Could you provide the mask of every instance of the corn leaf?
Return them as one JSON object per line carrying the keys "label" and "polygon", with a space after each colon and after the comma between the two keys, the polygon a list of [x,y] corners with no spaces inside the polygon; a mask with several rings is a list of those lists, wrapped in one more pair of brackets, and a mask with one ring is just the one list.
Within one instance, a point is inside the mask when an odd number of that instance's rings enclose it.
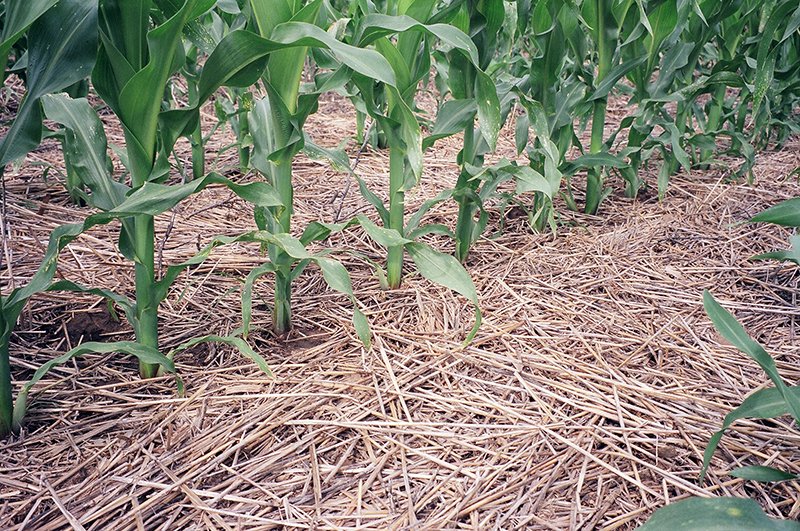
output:
{"label": "corn leaf", "polygon": [[768,518],[759,505],[753,500],[745,498],[688,498],[657,510],[647,522],[638,529],[642,531],[750,531],[754,530],[771,531],[793,531],[800,530],[800,523],[791,521],[781,521]]}
{"label": "corn leaf", "polygon": [[3,26],[0,32],[0,62],[5,65],[10,49],[22,36],[25,32],[36,20],[50,9],[59,0],[29,0],[25,2],[17,1],[6,2],[5,11],[3,17]]}
{"label": "corn leaf", "polygon": [[41,100],[46,117],[63,125],[66,129],[64,148],[64,155],[69,161],[69,165],[77,174],[81,184],[89,188],[91,195],[82,194],[87,203],[103,210],[109,210],[122,203],[129,188],[113,179],[110,172],[111,161],[107,153],[107,141],[103,125],[86,99],[72,99],[65,94],[45,95]]}
{"label": "corn leaf", "polygon": [[273,376],[268,364],[264,358],[259,354],[243,339],[234,335],[223,336],[215,335],[204,336],[193,338],[171,350],[167,358],[174,359],[175,354],[193,347],[201,343],[209,343],[209,342],[226,344],[235,347],[239,352],[252,361],[265,373],[269,376]]}
{"label": "corn leaf", "polygon": [[31,379],[23,385],[17,396],[14,407],[14,423],[17,427],[24,416],[27,409],[27,401],[30,390],[37,383],[53,368],[69,361],[76,357],[89,353],[95,353],[104,354],[117,352],[132,355],[145,363],[159,365],[169,372],[175,372],[174,362],[155,349],[132,341],[121,341],[117,342],[90,342],[84,343],[55,358],[46,362],[37,369]]}
{"label": "corn leaf", "polygon": [[788,227],[800,227],[800,197],[786,200],[763,211],[750,219],[750,222],[766,222]]}
{"label": "corn leaf", "polygon": [[89,0],[61,0],[33,23],[28,32],[29,39],[27,78],[27,93],[7,134],[0,141],[0,169],[11,161],[26,155],[41,142],[42,123],[41,96],[62,90],[87,77],[95,61],[97,34],[97,2]]}
{"label": "corn leaf", "polygon": [[755,465],[740,467],[730,472],[730,476],[752,481],[765,482],[776,482],[800,479],[800,475],[790,473],[772,467]]}
{"label": "corn leaf", "polygon": [[777,370],[774,359],[767,353],[761,345],[748,336],[741,324],[729,313],[716,302],[709,292],[704,291],[704,307],[719,333],[731,343],[758,363],[779,391],[786,402],[789,410],[796,422],[800,422],[800,397],[790,392]]}
{"label": "corn leaf", "polygon": [[421,275],[430,281],[448,288],[467,298],[475,306],[475,323],[472,329],[468,334],[465,343],[470,342],[474,337],[481,324],[481,313],[475,287],[469,275],[461,264],[453,256],[444,254],[436,251],[428,245],[416,242],[409,242],[404,247],[411,257]]}

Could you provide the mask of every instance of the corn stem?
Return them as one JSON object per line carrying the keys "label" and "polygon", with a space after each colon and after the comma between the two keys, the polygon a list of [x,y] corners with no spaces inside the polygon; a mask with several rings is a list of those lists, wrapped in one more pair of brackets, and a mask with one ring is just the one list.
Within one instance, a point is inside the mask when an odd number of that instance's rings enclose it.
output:
{"label": "corn stem", "polygon": [[[405,155],[401,148],[393,146],[390,149],[390,174],[389,207],[389,228],[397,230],[400,234],[404,236],[404,200],[405,170]],[[388,248],[387,267],[387,281],[390,289],[398,288],[401,284],[404,252],[404,247],[401,245]]]}
{"label": "corn stem", "polygon": [[[285,334],[291,329],[291,269],[294,261],[285,251],[274,245],[268,245],[268,251],[270,259],[276,268],[273,314],[273,327],[276,334]],[[283,206],[279,209],[273,209],[270,218],[270,230],[275,233],[290,233],[293,208],[292,164],[290,159],[277,162],[272,167],[272,184],[281,199]]]}
{"label": "corn stem", "polygon": [[10,363],[9,354],[9,342],[10,338],[6,337],[3,341],[0,341],[0,437],[4,436],[12,432],[13,425],[13,404]]}
{"label": "corn stem", "polygon": [[[154,216],[148,215],[136,215],[134,219],[132,236],[135,259],[135,284],[137,325],[135,329],[137,342],[146,346],[158,349],[158,308],[159,302],[156,298],[154,290],[155,282],[155,244]],[[148,154],[140,151],[132,150],[130,158],[131,164],[131,183],[133,188],[137,189],[144,185],[148,178],[152,167],[152,153]],[[151,378],[156,376],[159,366],[155,364],[150,364],[140,361],[139,370],[141,378]],[[128,145],[135,145],[136,140],[131,134],[126,134],[126,141]]]}
{"label": "corn stem", "polygon": [[[455,250],[456,258],[463,264],[466,260],[471,246],[475,223],[474,217],[476,210],[476,206],[468,193],[461,193],[457,198],[459,209],[456,227],[456,245]],[[462,168],[456,184],[456,191],[468,192],[476,186],[470,179],[470,175],[466,168],[468,164],[474,164],[475,154],[474,128],[472,123],[465,128],[462,155]]]}

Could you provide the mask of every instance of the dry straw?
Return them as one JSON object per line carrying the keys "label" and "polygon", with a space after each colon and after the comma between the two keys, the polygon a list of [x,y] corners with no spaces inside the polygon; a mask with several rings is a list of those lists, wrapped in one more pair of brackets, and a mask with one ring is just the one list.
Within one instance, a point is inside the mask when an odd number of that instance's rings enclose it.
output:
{"label": "dry straw", "polygon": [[[799,378],[795,320],[799,275],[787,266],[746,261],[751,254],[781,247],[787,234],[777,228],[735,224],[800,190],[784,177],[800,163],[796,139],[781,151],[760,154],[757,186],[723,184],[723,171],[698,172],[673,179],[666,201],[614,199],[605,204],[602,218],[565,212],[557,236],[529,234],[521,217],[512,219],[503,235],[478,242],[468,264],[481,299],[486,321],[472,346],[459,347],[473,314],[459,297],[414,275],[399,290],[383,293],[363,262],[345,257],[375,333],[374,349],[365,352],[350,328],[352,307],[346,299],[331,292],[313,270],[296,282],[296,328],[285,342],[257,332],[251,338],[277,375],[271,380],[227,347],[201,347],[180,355],[177,364],[187,386],[186,396],[176,397],[171,379],[144,381],[134,378],[133,360],[90,355],[55,371],[37,388],[23,434],[0,442],[0,529],[16,529],[631,529],[664,503],[688,495],[728,494],[755,497],[773,516],[800,518],[798,484],[791,482],[767,488],[725,476],[731,466],[760,463],[796,472],[800,435],[786,422],[740,422],[716,455],[707,485],[696,484],[704,447],[725,413],[766,380],[754,363],[718,339],[702,309],[701,291],[708,287],[778,359],[779,371],[791,382]],[[252,248],[230,246],[179,279],[162,311],[163,344],[172,344],[201,333],[225,333],[240,325],[238,293],[242,274],[262,260]],[[110,324],[94,299],[57,294],[37,298],[24,315],[13,342],[13,364],[28,371],[85,337],[131,337],[127,328]],[[45,187],[36,166],[7,176],[12,262],[2,273],[4,285],[24,280],[37,266],[45,237],[55,225],[80,217],[57,186]],[[162,253],[165,264],[191,255],[216,232],[232,234],[250,227],[249,207],[217,188],[176,209],[176,222]],[[310,160],[300,160],[295,168],[298,227],[315,218],[330,221],[339,209],[347,216],[365,207],[355,193],[342,198],[348,177]],[[87,284],[131,290],[132,271],[115,252],[103,228],[82,237],[63,254],[62,274]],[[452,138],[427,155],[424,184],[407,199],[412,207],[454,180],[457,169],[449,164],[460,142]],[[309,129],[318,143],[332,145],[353,127],[337,100],[325,100]],[[379,191],[385,181],[386,155],[368,150],[362,154],[358,173]],[[379,258],[382,253],[356,230],[335,237],[333,243]],[[254,328],[268,328],[271,280],[258,283]],[[52,143],[31,156],[60,166]],[[453,219],[456,207],[447,204],[432,214],[435,222]],[[209,164],[235,165],[230,151]],[[162,237],[171,220],[159,217],[156,232]],[[500,150],[514,150],[509,136],[503,137]]]}

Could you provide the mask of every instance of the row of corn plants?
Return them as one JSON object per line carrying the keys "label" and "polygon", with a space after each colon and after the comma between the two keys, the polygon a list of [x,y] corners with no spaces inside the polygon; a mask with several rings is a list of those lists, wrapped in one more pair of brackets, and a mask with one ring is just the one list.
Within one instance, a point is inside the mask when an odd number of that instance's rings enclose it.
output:
{"label": "row of corn plants", "polygon": [[[419,175],[421,138],[418,124],[397,87],[404,71],[373,42],[394,38],[438,36],[463,50],[473,63],[478,54],[468,37],[450,25],[424,25],[409,16],[367,18],[358,25],[358,41],[349,45],[326,30],[332,20],[322,1],[265,3],[255,0],[220,9],[213,0],[111,1],[60,0],[32,5],[11,4],[3,13],[2,51],[5,58],[23,36],[29,45],[16,61],[25,61],[26,94],[14,121],[0,143],[0,163],[2,167],[36,147],[42,139],[44,117],[61,125],[60,136],[73,195],[94,210],[81,222],[58,227],[51,235],[42,264],[29,283],[2,296],[0,350],[0,432],[15,431],[25,411],[28,391],[51,367],[87,352],[122,352],[138,357],[143,378],[174,369],[173,354],[204,340],[231,343],[267,371],[266,361],[244,341],[250,318],[249,302],[255,278],[269,272],[275,275],[274,329],[283,334],[291,324],[291,283],[311,262],[318,265],[328,285],[355,300],[347,270],[326,251],[311,254],[304,246],[357,223],[389,250],[408,250],[422,275],[466,295],[478,307],[472,280],[454,258],[405,237],[402,225],[381,228],[362,216],[336,226],[313,223],[299,239],[290,234],[293,206],[291,169],[293,156],[308,143],[302,127],[322,93],[342,87],[354,80],[366,90],[378,90],[391,96],[400,119],[392,140],[402,156],[402,175]],[[268,249],[269,262],[249,275],[243,293],[243,328],[233,335],[199,337],[173,347],[166,356],[159,341],[158,309],[180,272],[203,261],[215,247],[234,242],[252,242]],[[102,296],[123,312],[135,333],[135,341],[84,344],[43,365],[13,399],[9,347],[12,331],[27,301],[38,292],[67,289]],[[223,185],[255,206],[254,230],[237,236],[217,236],[196,257],[156,272],[154,219],[209,185]],[[253,154],[241,163],[259,170],[265,180],[243,184],[203,170],[203,139],[198,109],[223,86],[240,95],[257,82],[263,85],[267,97],[251,105],[237,118],[253,132]],[[119,221],[119,251],[135,265],[135,298],[97,287],[86,287],[67,280],[54,281],[59,251],[91,227]],[[93,90],[121,123],[127,141],[121,157],[126,172],[115,176],[101,120],[87,100],[60,92],[89,79]],[[173,147],[181,135],[191,139],[194,167],[178,181],[172,177]],[[301,78],[310,48],[320,52],[325,68],[307,90],[301,90]],[[354,320],[359,337],[368,345],[370,332],[363,314],[355,307]],[[394,285],[399,284],[398,258],[389,260]],[[181,78],[188,89],[180,99],[173,89]]]}
{"label": "row of corn plants", "polygon": [[[757,148],[784,143],[798,128],[800,89],[800,8],[795,0],[516,0],[394,0],[345,2],[320,0],[7,0],[0,2],[0,55],[6,69],[24,80],[26,95],[0,142],[0,172],[38,146],[44,136],[55,136],[63,146],[69,194],[87,209],[83,221],[58,227],[51,235],[41,266],[26,284],[0,297],[0,436],[19,429],[31,387],[53,367],[88,352],[135,355],[143,379],[175,370],[174,355],[204,340],[230,343],[267,372],[267,362],[246,342],[252,319],[251,301],[263,275],[273,276],[272,328],[279,335],[292,328],[292,283],[313,265],[329,285],[352,302],[354,329],[366,347],[370,343],[369,325],[338,254],[357,251],[324,247],[332,232],[361,229],[387,250],[384,257],[367,259],[386,289],[399,288],[411,262],[421,276],[459,292],[476,308],[472,339],[481,321],[477,294],[463,263],[489,225],[491,207],[511,203],[527,209],[534,230],[556,229],[558,204],[596,214],[618,181],[629,198],[652,186],[663,196],[673,173],[742,160],[729,170],[732,177],[749,175]],[[361,141],[373,139],[375,148],[388,150],[388,177],[383,190],[372,190],[360,179],[358,188],[377,213],[331,224],[320,221],[298,228],[294,215],[294,160],[300,152],[326,157],[341,168],[350,166],[346,153],[316,146],[305,126],[322,95],[331,91],[353,101]],[[242,280],[242,326],[231,335],[197,337],[178,345],[159,341],[159,308],[179,274],[206,259],[216,247],[236,242],[262,248],[265,260]],[[52,289],[102,296],[125,315],[135,340],[83,344],[44,364],[14,393],[11,362],[12,333],[28,300]],[[243,234],[214,236],[194,258],[159,269],[154,219],[211,185],[226,187],[253,206],[253,229]],[[89,228],[112,223],[119,225],[119,251],[135,268],[133,297],[55,277],[59,252]],[[425,150],[452,135],[460,135],[456,183],[410,213],[404,198],[424,177]],[[796,413],[794,392],[709,295],[705,305],[717,327],[766,369],[777,387],[758,393],[773,406],[767,413]],[[240,171],[257,175],[245,183],[207,170],[206,145],[212,134],[224,126],[233,130]],[[126,145],[119,150],[122,169],[113,166],[98,104],[111,110],[122,127]],[[425,215],[438,203],[453,201],[458,213],[452,224],[425,224]],[[506,124],[514,130],[515,161],[495,157],[500,130]],[[430,233],[452,237],[453,255],[442,253],[422,241]],[[660,516],[673,526],[675,515],[715,514],[706,502],[690,501],[698,506]],[[210,132],[201,127],[200,108],[212,100],[219,122]],[[418,107],[420,91],[434,88],[438,110],[433,117]],[[181,136],[192,144],[191,172],[173,153]],[[741,477],[789,478],[761,468],[745,471]],[[627,102],[622,116],[609,112],[609,100]],[[748,401],[725,424],[748,414]],[[719,501],[751,514],[741,501]],[[706,466],[722,432],[710,444]],[[643,177],[656,167],[655,183]]]}

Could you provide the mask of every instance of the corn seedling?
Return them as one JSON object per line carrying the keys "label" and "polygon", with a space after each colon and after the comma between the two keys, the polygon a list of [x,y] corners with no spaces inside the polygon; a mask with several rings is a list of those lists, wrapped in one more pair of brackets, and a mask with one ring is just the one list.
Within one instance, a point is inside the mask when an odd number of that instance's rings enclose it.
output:
{"label": "corn seedling", "polygon": [[[483,137],[490,146],[494,147],[500,127],[500,108],[494,83],[479,67],[480,61],[477,49],[468,36],[453,26],[441,23],[423,24],[416,17],[423,20],[432,18],[434,1],[418,0],[405,6],[412,16],[404,14],[395,17],[379,14],[367,14],[360,23],[353,41],[360,46],[375,45],[377,50],[389,61],[397,78],[397,87],[386,87],[386,106],[382,105],[383,98],[379,98],[371,81],[357,76],[354,79],[367,110],[381,127],[389,142],[389,203],[388,208],[360,182],[362,192],[378,212],[385,227],[396,231],[405,238],[410,235],[405,224],[404,192],[417,184],[421,175],[423,144],[419,123],[413,111],[415,107],[414,99],[420,80],[428,75],[430,67],[430,40],[434,39],[453,48],[465,56],[467,62],[475,68],[475,105]],[[401,282],[405,245],[389,247],[387,261],[387,279],[389,288],[397,288]],[[397,33],[396,42],[392,42],[388,37]]]}
{"label": "corn seedling", "polygon": [[[136,344],[119,344],[119,350],[139,357],[142,377],[155,376],[159,366],[171,371],[173,362],[158,351],[158,307],[178,273],[204,259],[213,248],[229,241],[219,237],[193,259],[168,268],[162,278],[156,279],[154,252],[154,218],[210,184],[222,184],[260,208],[282,206],[280,196],[266,183],[239,185],[214,173],[181,185],[164,184],[169,169],[168,155],[179,135],[190,135],[196,128],[199,117],[198,107],[224,83],[250,85],[263,69],[262,59],[274,51],[311,44],[336,47],[337,42],[320,29],[309,25],[287,26],[274,42],[243,31],[230,33],[217,45],[205,63],[199,79],[197,101],[182,109],[162,110],[162,96],[174,69],[180,67],[179,55],[182,33],[188,22],[208,11],[215,3],[210,0],[188,0],[180,5],[167,3],[163,23],[151,28],[150,11],[156,7],[149,2],[104,2],[100,7],[98,21],[101,45],[92,78],[95,89],[120,118],[126,137],[131,186],[115,181],[110,175],[101,123],[85,100],[74,100],[64,95],[42,97],[47,116],[65,127],[66,150],[77,157],[72,161],[80,170],[88,191],[86,202],[102,211],[86,218],[84,222],[60,227],[53,232],[41,267],[28,285],[2,298],[3,340],[0,365],[2,426],[6,433],[17,424],[24,410],[24,395],[20,395],[16,414],[12,410],[8,342],[15,323],[28,298],[41,291],[59,289],[88,292],[105,297],[122,308],[136,335]],[[136,301],[107,291],[82,287],[66,281],[52,283],[59,251],[87,229],[121,219],[120,251],[135,264]],[[262,232],[242,239],[287,247],[297,259],[311,259],[286,238]],[[265,368],[264,361],[238,338],[210,336],[199,340],[224,340],[238,346]],[[90,348],[85,345],[71,352],[75,356]],[[94,44],[88,40],[92,53],[97,53]],[[98,13],[96,4],[89,12]],[[59,22],[71,20],[64,15]]]}
{"label": "corn seedling", "polygon": [[[760,365],[775,386],[757,391],[746,398],[742,404],[726,416],[721,429],[713,435],[704,453],[701,482],[705,476],[712,457],[725,431],[737,420],[745,418],[770,419],[790,414],[795,423],[800,423],[800,386],[788,386],[778,373],[774,360],[761,345],[748,336],[741,324],[729,313],[706,291],[704,295],[704,306],[715,327],[722,336]],[[662,508],[640,529],[648,531],[664,531],[676,529],[739,529],[792,530],[800,529],[800,523],[770,519],[756,502],[750,499],[721,497],[707,499],[693,498]],[[797,480],[800,476],[768,466],[751,465],[737,468],[730,473],[733,477],[768,483]]]}

